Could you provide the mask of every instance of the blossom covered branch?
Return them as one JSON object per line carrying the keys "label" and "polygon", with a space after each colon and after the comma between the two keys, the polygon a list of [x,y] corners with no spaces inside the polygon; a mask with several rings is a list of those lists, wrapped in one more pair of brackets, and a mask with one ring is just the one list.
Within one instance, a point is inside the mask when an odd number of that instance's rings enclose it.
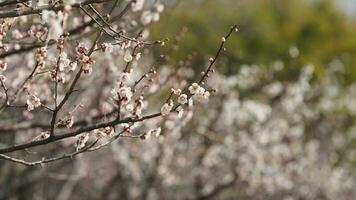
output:
{"label": "blossom covered branch", "polygon": [[[36,117],[39,108],[45,109],[48,113],[46,118],[51,120],[48,125],[39,123],[29,123],[28,128],[22,127],[5,128],[4,131],[29,131],[35,135],[26,142],[13,145],[1,145],[0,154],[23,150],[56,142],[62,142],[68,138],[76,138],[75,146],[77,150],[73,153],[37,161],[29,162],[6,155],[0,155],[4,159],[14,162],[31,166],[51,162],[76,155],[80,152],[98,149],[91,145],[89,149],[85,142],[95,139],[92,144],[100,143],[105,138],[117,139],[123,133],[127,133],[127,137],[146,139],[151,135],[160,136],[161,128],[157,127],[138,135],[132,134],[134,128],[140,130],[151,124],[158,124],[171,116],[178,114],[178,118],[187,118],[191,115],[193,102],[207,101],[211,90],[203,88],[204,82],[214,71],[213,66],[223,50],[226,41],[233,32],[237,32],[237,27],[233,26],[223,39],[214,58],[209,59],[209,64],[198,83],[170,88],[170,95],[160,108],[148,107],[150,95],[158,94],[165,91],[165,84],[155,83],[160,75],[154,66],[145,72],[144,62],[140,62],[146,52],[151,45],[165,46],[165,41],[147,42],[147,31],[146,26],[159,20],[160,13],[164,10],[163,4],[153,4],[151,8],[144,10],[143,1],[130,0],[118,15],[113,17],[115,9],[120,3],[116,0],[106,15],[102,14],[105,7],[99,6],[107,1],[87,1],[65,5],[45,5],[37,7],[31,11],[25,9],[14,16],[9,14],[16,11],[7,12],[10,17],[18,17],[29,14],[40,13],[43,25],[31,26],[30,36],[17,29],[12,31],[12,37],[22,40],[34,39],[42,43],[40,47],[36,49],[34,66],[20,85],[16,84],[6,87],[4,78],[15,79],[13,73],[20,69],[10,67],[3,76],[2,87],[6,97],[4,101],[1,114],[6,117],[10,109],[28,108],[22,113],[25,118]],[[73,36],[64,33],[65,27],[69,26],[68,18],[79,14],[82,18],[88,17],[89,21],[82,24],[81,30],[91,28],[89,34],[96,33],[91,39],[91,45],[87,46],[88,40],[78,41]],[[103,80],[103,84],[110,92],[104,92],[103,98],[96,97],[99,105],[92,107],[91,102],[83,102],[90,94],[84,88],[90,87],[90,81],[98,81],[102,79],[101,74],[106,73],[111,72]],[[11,28],[11,24],[17,23],[7,17],[3,23],[2,30],[3,40],[7,38],[6,34]],[[90,112],[97,112],[86,119],[80,119],[78,115]],[[4,42],[3,47],[5,53],[1,54],[4,58],[13,54],[5,54],[9,48]],[[13,47],[23,52],[30,50],[36,46],[29,46],[25,51],[17,46]],[[70,12],[74,8],[79,8],[82,12],[74,14]],[[118,26],[112,23],[119,19],[125,22]],[[128,32],[135,33],[137,37],[129,37]],[[144,115],[144,109],[154,114]],[[115,135],[116,129],[121,129],[120,133]],[[145,123],[150,118],[153,122]],[[123,18],[126,13],[131,16]],[[183,109],[187,104],[187,112]],[[140,19],[139,24],[134,18]],[[96,8],[93,3],[99,3]],[[25,100],[25,106],[20,105]],[[189,94],[183,93],[187,89]],[[152,120],[162,116],[159,120]],[[161,88],[156,91],[154,87]],[[78,31],[77,27],[72,32]],[[152,112],[157,109],[161,111]]]}

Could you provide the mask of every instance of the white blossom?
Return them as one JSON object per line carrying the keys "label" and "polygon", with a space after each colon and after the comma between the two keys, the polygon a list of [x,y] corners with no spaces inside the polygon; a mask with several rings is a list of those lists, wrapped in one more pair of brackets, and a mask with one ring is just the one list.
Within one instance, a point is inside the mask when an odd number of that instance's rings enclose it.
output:
{"label": "white blossom", "polygon": [[190,86],[188,87],[190,88],[188,88],[191,94],[196,94],[201,87],[196,83],[194,83]]}
{"label": "white blossom", "polygon": [[1,60],[0,61],[0,70],[5,71],[7,68],[7,63],[5,61]]}
{"label": "white blossom", "polygon": [[114,46],[110,43],[102,43],[100,46],[101,50],[104,52],[112,53]]}
{"label": "white blossom", "polygon": [[121,83],[126,84],[128,84],[131,80],[131,74],[127,72],[122,72],[124,73],[120,73],[120,75],[119,75],[117,80],[121,85]]}
{"label": "white blossom", "polygon": [[171,111],[174,105],[172,100],[170,100],[169,103],[165,103],[161,108],[161,114],[164,115],[168,115]]}
{"label": "white blossom", "polygon": [[146,25],[152,22],[153,18],[153,13],[150,11],[146,10],[142,12],[141,19],[142,24]]}
{"label": "white blossom", "polygon": [[171,88],[171,92],[173,92],[173,94],[178,95],[182,94],[181,93],[181,89],[177,89]]}
{"label": "white blossom", "polygon": [[0,75],[0,79],[2,82],[6,82],[7,79],[6,76],[5,76],[1,74]]}
{"label": "white blossom", "polygon": [[132,55],[128,52],[124,55],[124,61],[127,62],[131,62],[133,59]]}
{"label": "white blossom", "polygon": [[75,71],[77,67],[77,62],[72,62],[70,65],[70,69],[71,71]]}
{"label": "white blossom", "polygon": [[273,98],[274,97],[275,97],[281,93],[283,89],[283,85],[279,82],[275,82],[263,88],[263,91],[269,96]]}
{"label": "white blossom", "polygon": [[[120,99],[118,98],[120,97],[122,103],[126,104],[130,101],[133,94],[130,87],[121,87],[117,90],[118,91],[114,90],[114,96],[117,96],[116,98],[116,99]],[[120,95],[118,96],[116,95]]]}
{"label": "white blossom", "polygon": [[178,97],[177,101],[178,103],[183,105],[187,103],[188,101],[188,96],[186,94],[182,94]]}
{"label": "white blossom", "polygon": [[299,49],[297,47],[293,46],[289,48],[289,55],[293,58],[297,58],[299,55]]}
{"label": "white blossom", "polygon": [[12,37],[16,39],[21,39],[23,36],[21,32],[17,29],[16,29],[12,31]]}
{"label": "white blossom", "polygon": [[182,108],[180,108],[178,112],[178,118],[182,119],[181,118],[183,117],[184,113],[184,109]]}
{"label": "white blossom", "polygon": [[64,71],[69,65],[70,63],[70,59],[67,58],[67,54],[64,52],[62,52],[60,56],[59,69],[60,71]]}
{"label": "white blossom", "polygon": [[33,95],[30,95],[27,100],[27,103],[28,111],[30,111],[37,107],[39,107],[41,105],[41,101],[40,100],[37,96]]}
{"label": "white blossom", "polygon": [[135,59],[138,61],[141,57],[141,52],[139,52],[135,55]]}
{"label": "white blossom", "polygon": [[156,11],[159,13],[163,12],[164,9],[164,5],[159,3],[154,6]]}
{"label": "white blossom", "polygon": [[85,145],[89,138],[89,133],[84,133],[82,134],[81,134],[77,136],[77,140],[75,144],[76,150],[77,151],[83,148],[84,146],[85,148]]}
{"label": "white blossom", "polygon": [[201,101],[206,100],[210,97],[210,93],[209,91],[205,91],[205,89],[201,87],[200,88],[196,94],[193,96],[197,99],[195,100]]}
{"label": "white blossom", "polygon": [[96,129],[93,131],[96,137],[99,138],[107,136],[110,137],[114,134],[114,129],[111,127],[104,127],[106,128],[102,128]]}

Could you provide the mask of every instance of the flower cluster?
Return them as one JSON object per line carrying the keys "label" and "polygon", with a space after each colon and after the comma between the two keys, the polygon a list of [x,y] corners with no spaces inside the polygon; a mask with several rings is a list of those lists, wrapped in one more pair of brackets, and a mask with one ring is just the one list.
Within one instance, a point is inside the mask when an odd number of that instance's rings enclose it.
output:
{"label": "flower cluster", "polygon": [[89,49],[82,43],[81,43],[76,47],[76,51],[77,57],[79,61],[82,65],[82,70],[83,68],[84,73],[89,74],[91,73],[92,69],[91,67],[94,63],[95,61],[91,58],[87,56]]}
{"label": "flower cluster", "polygon": [[210,95],[210,92],[205,90],[205,89],[198,84],[196,83],[194,83],[188,88],[190,92],[197,101],[202,101],[208,99]]}
{"label": "flower cluster", "polygon": [[45,60],[47,57],[47,51],[46,47],[42,47],[37,49],[36,48],[35,57],[35,58],[40,68],[44,68],[46,64]]}

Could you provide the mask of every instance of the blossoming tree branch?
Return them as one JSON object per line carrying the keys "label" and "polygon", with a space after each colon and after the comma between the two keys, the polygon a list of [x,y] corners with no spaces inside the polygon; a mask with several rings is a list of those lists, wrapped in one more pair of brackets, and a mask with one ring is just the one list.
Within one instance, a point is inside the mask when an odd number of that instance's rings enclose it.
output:
{"label": "blossoming tree branch", "polygon": [[[153,48],[162,48],[167,40],[149,41],[149,25],[158,21],[165,6],[157,2],[152,4],[139,0],[124,0],[50,1],[46,3],[34,1],[16,1],[0,2],[0,135],[6,139],[0,141],[0,158],[29,166],[38,165],[66,158],[71,158],[81,153],[94,151],[106,146],[120,138],[138,138],[145,139],[153,135],[158,137],[165,131],[159,126],[162,122],[173,117],[184,120],[192,117],[195,105],[208,100],[211,92],[216,90],[207,84],[208,79],[214,72],[214,64],[225,49],[225,44],[232,34],[239,30],[233,25],[228,32],[221,40],[215,56],[207,60],[206,70],[201,73],[201,78],[193,82],[188,73],[181,73],[181,71],[190,71],[185,66],[168,72],[160,70],[161,58],[154,58],[152,52]],[[44,151],[40,146],[50,145],[50,150],[46,150],[42,159],[33,161],[27,154],[34,151]],[[167,85],[167,80],[175,80],[175,85]],[[47,156],[48,151],[53,151],[52,156]],[[57,153],[63,151],[67,153]]]}

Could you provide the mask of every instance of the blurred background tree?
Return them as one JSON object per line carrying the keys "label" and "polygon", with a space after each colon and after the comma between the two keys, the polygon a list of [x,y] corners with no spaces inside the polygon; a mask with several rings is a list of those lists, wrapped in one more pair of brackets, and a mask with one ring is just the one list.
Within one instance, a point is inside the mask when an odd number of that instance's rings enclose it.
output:
{"label": "blurred background tree", "polygon": [[190,1],[179,1],[163,16],[161,21],[153,26],[152,30],[153,37],[158,38],[166,37],[173,43],[175,34],[185,29],[189,33],[179,42],[179,46],[175,47],[175,53],[171,54],[170,61],[176,62],[182,59],[191,52],[200,52],[193,64],[194,70],[200,71],[207,59],[205,56],[213,53],[220,39],[217,35],[223,36],[221,31],[232,24],[237,24],[240,28],[239,36],[234,38],[228,45],[225,59],[220,64],[219,69],[228,74],[236,72],[241,64],[256,64],[266,67],[278,60],[282,61],[286,67],[279,78],[288,79],[295,75],[299,68],[307,64],[314,64],[317,76],[322,75],[324,70],[335,60],[340,61],[344,66],[345,76],[340,78],[345,83],[349,83],[356,79],[356,59],[352,56],[356,54],[356,24],[354,20],[346,15],[336,1],[328,0],[316,0],[312,1],[296,0],[283,1],[277,0],[214,0]]}

